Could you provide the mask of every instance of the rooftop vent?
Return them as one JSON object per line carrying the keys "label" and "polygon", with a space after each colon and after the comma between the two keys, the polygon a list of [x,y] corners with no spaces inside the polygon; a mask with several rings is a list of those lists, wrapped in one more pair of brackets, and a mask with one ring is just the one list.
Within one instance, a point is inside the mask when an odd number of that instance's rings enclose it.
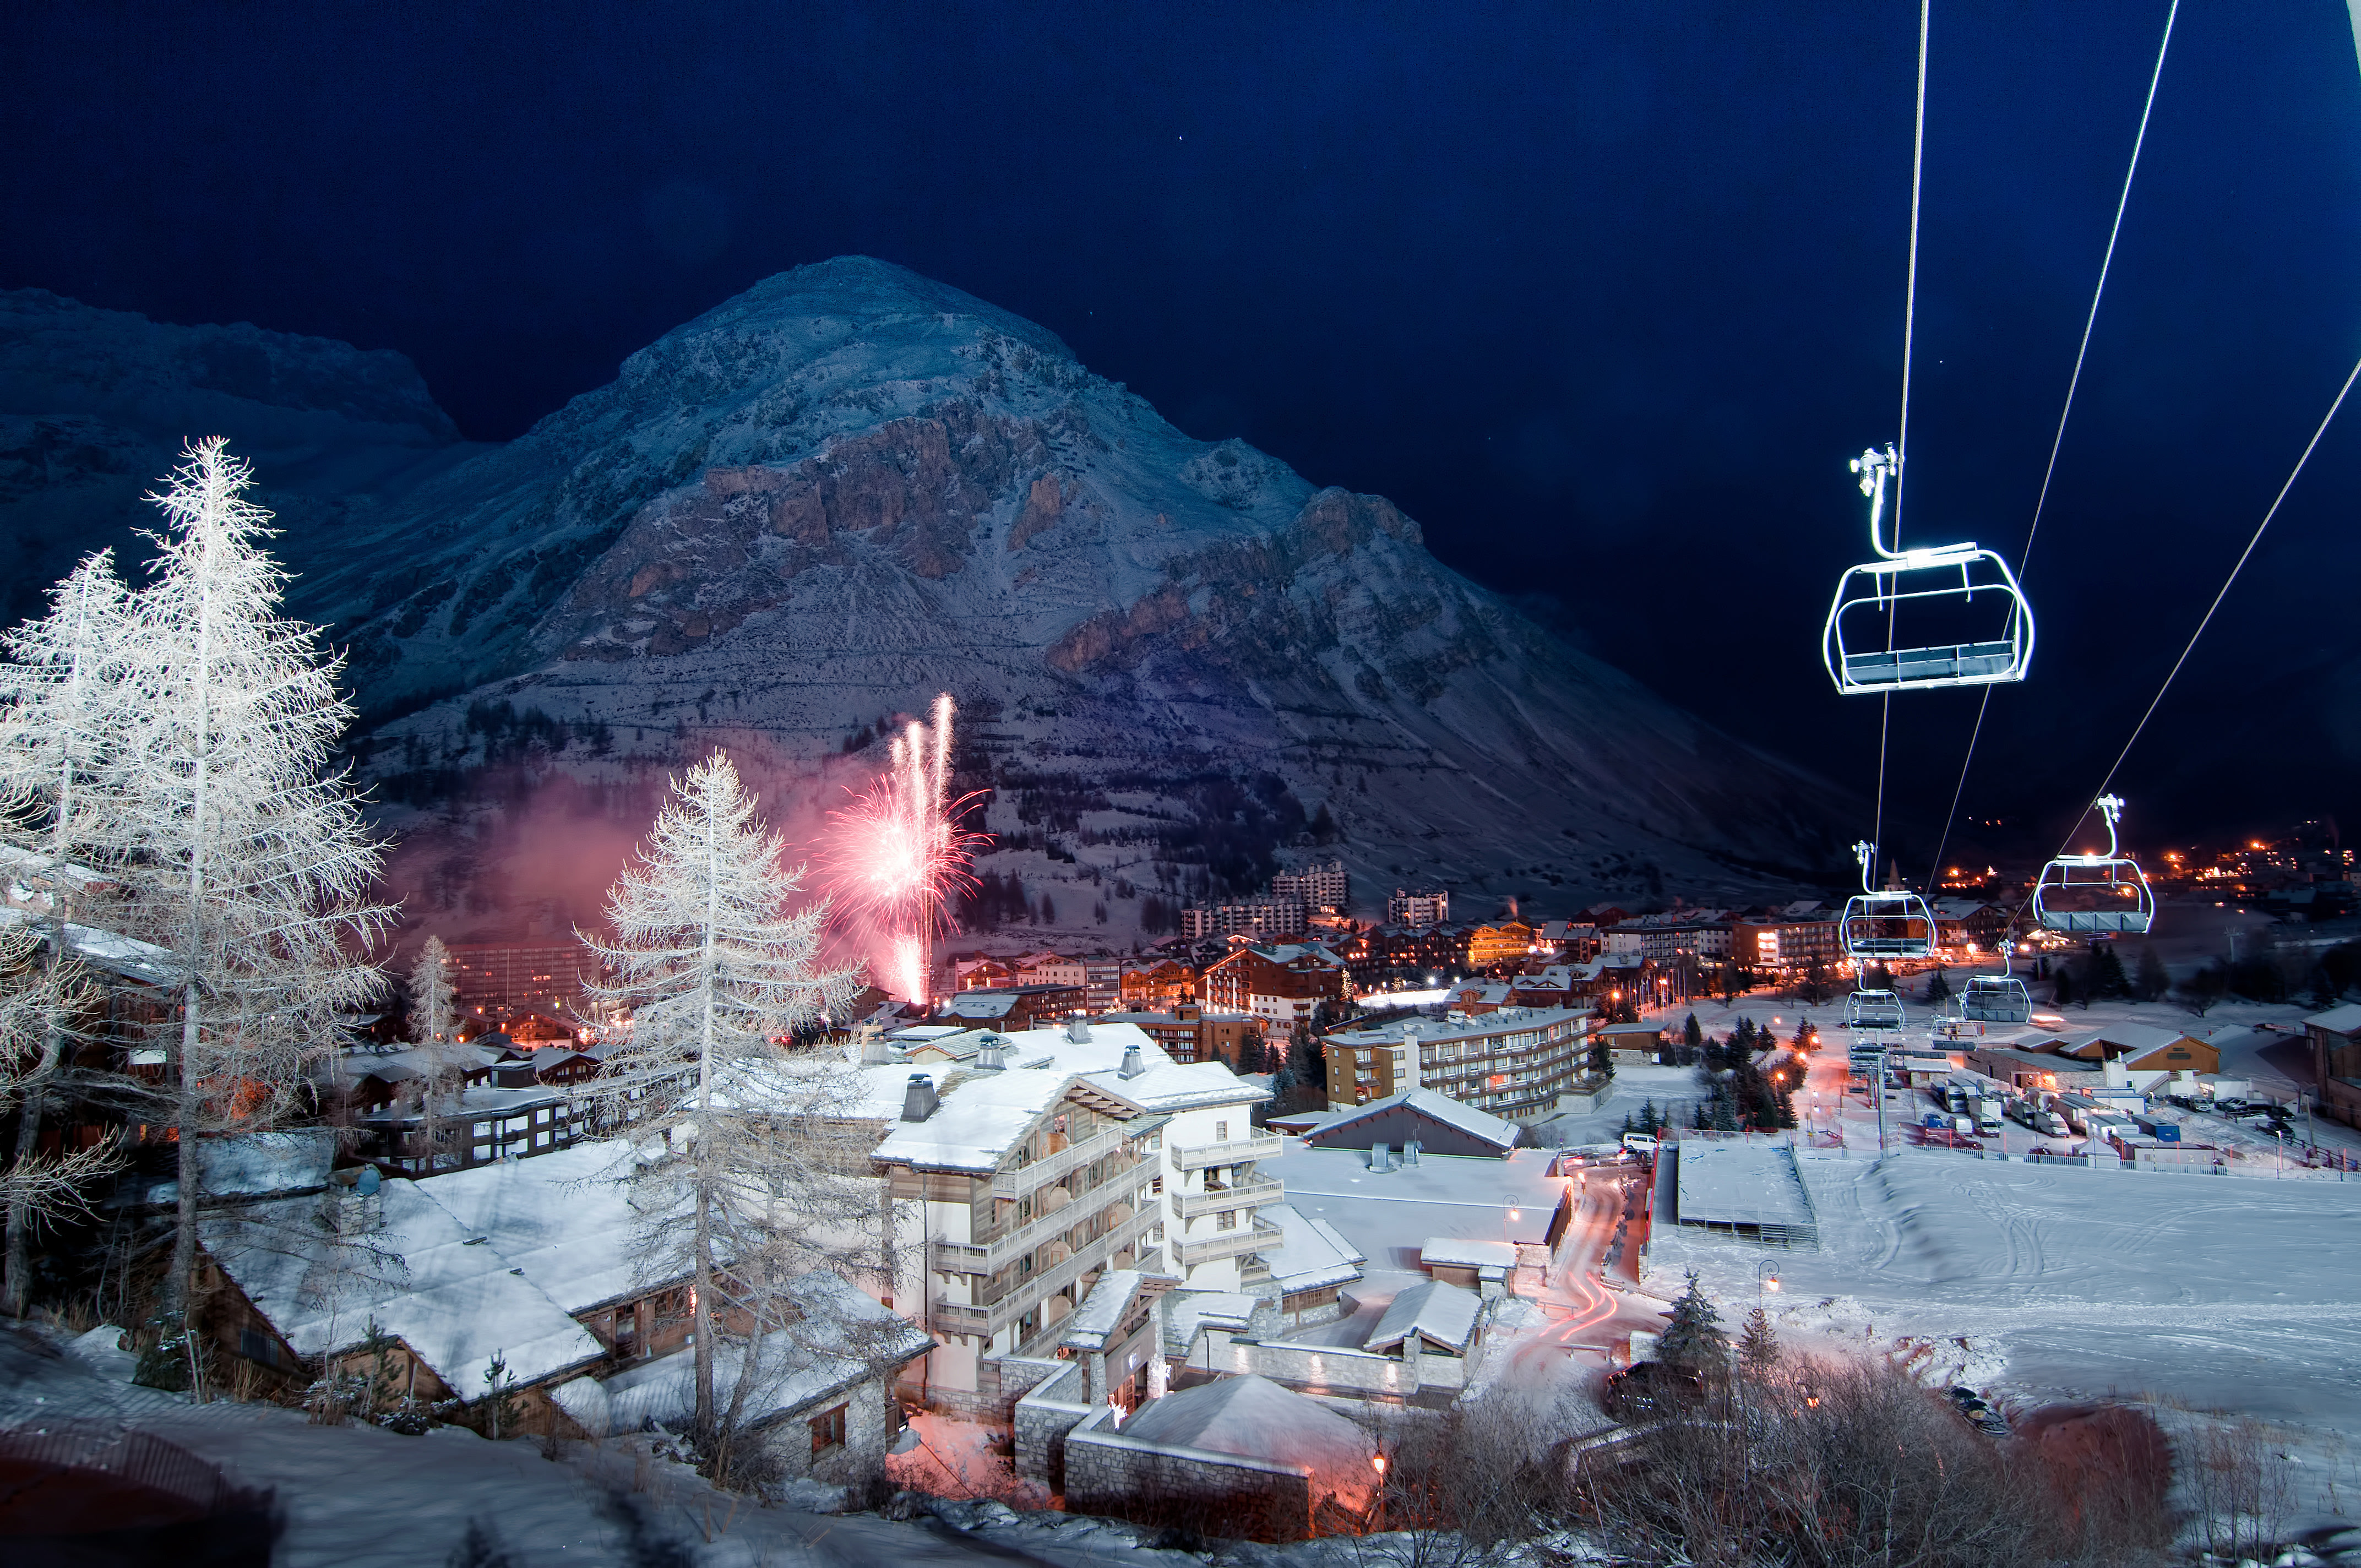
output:
{"label": "rooftop vent", "polygon": [[903,1122],[922,1123],[928,1120],[939,1103],[931,1080],[927,1073],[912,1073],[906,1092],[906,1097],[901,1117]]}
{"label": "rooftop vent", "polygon": [[1405,1167],[1415,1167],[1420,1163],[1421,1143],[1415,1139],[1405,1143],[1402,1147],[1401,1161]]}
{"label": "rooftop vent", "polygon": [[1137,1045],[1134,1043],[1126,1046],[1119,1070],[1119,1077],[1127,1080],[1140,1076],[1147,1070],[1142,1055]]}
{"label": "rooftop vent", "polygon": [[1005,1041],[997,1035],[988,1035],[979,1043],[974,1064],[977,1071],[999,1071],[1005,1069]]}
{"label": "rooftop vent", "polygon": [[1087,1017],[1081,1014],[1075,1014],[1069,1018],[1067,1028],[1068,1039],[1073,1043],[1089,1043],[1092,1038]]}
{"label": "rooftop vent", "polygon": [[1373,1173],[1386,1173],[1393,1169],[1389,1144],[1380,1142],[1371,1145],[1368,1169]]}

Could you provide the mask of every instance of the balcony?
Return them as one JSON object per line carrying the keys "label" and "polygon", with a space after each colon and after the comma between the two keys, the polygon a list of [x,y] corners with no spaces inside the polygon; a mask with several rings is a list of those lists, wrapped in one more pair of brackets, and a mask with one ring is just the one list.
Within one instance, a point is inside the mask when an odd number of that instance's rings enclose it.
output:
{"label": "balcony", "polygon": [[1218,1232],[1202,1238],[1176,1238],[1168,1234],[1167,1244],[1178,1265],[1184,1267],[1277,1247],[1283,1243],[1284,1232],[1277,1227],[1258,1222],[1233,1232]]}
{"label": "balcony", "polygon": [[1181,1171],[1200,1170],[1211,1167],[1234,1166],[1279,1157],[1283,1151],[1285,1139],[1278,1135],[1267,1135],[1184,1148],[1175,1147],[1170,1151],[1175,1167]]}
{"label": "balcony", "polygon": [[992,1184],[994,1198],[1019,1199],[1074,1170],[1121,1148],[1127,1141],[1126,1129],[1119,1126],[1107,1129],[1016,1170],[996,1174]]}
{"label": "balcony", "polygon": [[960,1332],[992,1335],[1048,1297],[1085,1274],[1108,1266],[1115,1254],[1128,1248],[1137,1251],[1144,1237],[1162,1220],[1159,1212],[1152,1206],[1091,1242],[1062,1262],[1014,1283],[1000,1299],[983,1308],[937,1301],[930,1306],[937,1325]]}
{"label": "balcony", "polygon": [[1283,1183],[1278,1179],[1257,1177],[1225,1188],[1210,1190],[1201,1192],[1184,1192],[1178,1195],[1178,1212],[1184,1222],[1225,1210],[1257,1209],[1282,1201],[1284,1194]]}
{"label": "balcony", "polygon": [[1146,1201],[1143,1182],[1129,1186],[1117,1179],[1059,1209],[1035,1217],[1019,1228],[977,1245],[938,1241],[934,1246],[934,1267],[946,1272],[994,1275],[1024,1253],[1072,1229],[1092,1214],[1115,1202],[1137,1205]]}

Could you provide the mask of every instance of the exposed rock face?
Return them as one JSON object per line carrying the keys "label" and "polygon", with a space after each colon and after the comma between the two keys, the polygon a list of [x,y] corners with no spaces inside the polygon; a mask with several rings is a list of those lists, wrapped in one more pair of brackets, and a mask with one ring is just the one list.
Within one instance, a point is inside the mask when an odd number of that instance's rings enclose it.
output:
{"label": "exposed rock face", "polygon": [[[1435,562],[1413,522],[1385,499],[1322,489],[1244,443],[1192,441],[1122,388],[1086,372],[1051,334],[943,286],[866,258],[842,258],[774,277],[631,357],[617,377],[504,447],[459,447],[428,412],[396,426],[404,401],[382,356],[354,356],[352,396],[302,395],[414,434],[434,461],[385,466],[330,513],[299,508],[289,518],[295,607],[348,639],[364,711],[413,773],[428,754],[463,767],[478,743],[460,722],[468,702],[495,696],[575,727],[608,726],[622,756],[555,753],[579,778],[719,743],[766,749],[784,769],[836,754],[857,727],[950,689],[983,720],[970,728],[1003,794],[992,826],[1035,839],[1027,878],[1151,877],[1147,862],[1192,857],[1174,845],[1182,782],[1226,779],[1291,814],[1326,805],[1364,890],[1434,878],[1565,904],[1639,887],[1643,861],[1701,893],[1763,883],[1732,861],[1814,864],[1830,846],[1823,786],[1705,728]],[[88,464],[137,463],[90,437]]]}

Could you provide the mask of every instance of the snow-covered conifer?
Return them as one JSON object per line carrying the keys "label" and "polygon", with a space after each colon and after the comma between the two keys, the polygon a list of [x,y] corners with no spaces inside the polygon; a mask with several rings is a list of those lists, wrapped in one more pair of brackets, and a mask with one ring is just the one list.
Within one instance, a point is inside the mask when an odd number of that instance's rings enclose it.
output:
{"label": "snow-covered conifer", "polygon": [[1655,1353],[1661,1361],[1702,1371],[1718,1371],[1726,1365],[1729,1354],[1728,1338],[1719,1325],[1719,1314],[1702,1290],[1697,1271],[1689,1270],[1685,1292],[1674,1303],[1670,1321],[1661,1336]]}
{"label": "snow-covered conifer", "polygon": [[9,1304],[20,1316],[25,1308],[30,1230],[39,1218],[75,1202],[82,1185],[114,1164],[112,1142],[61,1162],[37,1154],[43,1123],[60,1095],[125,1088],[74,1069],[66,1048],[90,991],[65,935],[68,923],[91,915],[76,906],[98,881],[75,863],[90,816],[77,807],[121,718],[126,594],[105,551],[86,558],[52,590],[50,612],[7,633],[0,669],[0,846],[12,852],[11,875],[39,886],[42,905],[26,936],[39,950],[0,954],[6,992],[7,1058],[0,1091],[17,1111],[17,1137],[6,1175],[0,1177],[5,1205],[5,1269]]}
{"label": "snow-covered conifer", "polygon": [[860,1165],[848,1125],[859,1087],[854,1069],[835,1050],[795,1050],[785,1043],[795,1029],[851,1001],[853,975],[821,967],[824,905],[788,914],[802,872],[781,865],[782,839],[765,830],[730,762],[719,752],[677,778],[634,866],[626,869],[609,895],[613,940],[582,936],[614,975],[590,989],[603,1014],[629,1010],[627,1031],[613,1047],[598,1085],[644,1148],[660,1140],[672,1154],[631,1173],[646,1221],[636,1245],[638,1266],[647,1278],[692,1277],[697,1425],[706,1441],[726,1442],[731,1420],[716,1408],[713,1349],[723,1332],[745,1332],[753,1343],[794,1317],[785,1292],[799,1275],[820,1269],[850,1277],[866,1271],[878,1254],[868,1232],[879,1214],[874,1188],[853,1176]]}
{"label": "snow-covered conifer", "polygon": [[277,613],[285,576],[263,547],[269,513],[244,498],[252,472],[215,437],[194,444],[155,501],[166,514],[151,582],[132,597],[126,626],[127,701],[84,804],[93,818],[90,835],[131,895],[128,912],[138,934],[170,950],[181,1015],[160,1030],[174,1098],[169,1119],[179,1145],[178,1212],[168,1299],[183,1303],[193,1268],[198,1139],[207,1134],[267,1126],[292,1106],[309,1067],[333,1051],[339,1014],[367,999],[379,976],[356,949],[374,941],[390,912],[368,900],[381,861],[346,776],[328,772],[332,749],[353,715],[335,684],[338,666],[313,628]]}
{"label": "snow-covered conifer", "polygon": [[444,1096],[453,1088],[460,1065],[457,1049],[450,953],[439,937],[430,935],[423,944],[409,978],[410,1023],[417,1058],[425,1076],[422,1088],[422,1135],[425,1151],[424,1174],[433,1175],[440,1168],[439,1152],[444,1132],[441,1113]]}

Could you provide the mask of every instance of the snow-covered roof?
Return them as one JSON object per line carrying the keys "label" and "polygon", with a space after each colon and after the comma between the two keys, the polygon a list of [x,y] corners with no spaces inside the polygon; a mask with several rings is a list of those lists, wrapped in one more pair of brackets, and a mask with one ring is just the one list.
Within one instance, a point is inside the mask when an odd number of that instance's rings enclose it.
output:
{"label": "snow-covered roof", "polygon": [[1474,1333],[1481,1303],[1477,1294],[1443,1280],[1427,1280],[1403,1288],[1388,1307],[1363,1348],[1378,1354],[1398,1347],[1413,1333],[1453,1352],[1464,1354]]}
{"label": "snow-covered roof", "polygon": [[1175,1292],[1166,1303],[1166,1349],[1172,1354],[1187,1354],[1201,1331],[1207,1329],[1238,1331],[1246,1327],[1260,1302],[1257,1298],[1241,1293],[1197,1290]]}
{"label": "snow-covered roof", "polygon": [[1301,1213],[1291,1204],[1280,1203],[1260,1210],[1257,1217],[1280,1231],[1282,1242],[1260,1254],[1284,1294],[1290,1294],[1345,1284],[1361,1277],[1365,1255],[1325,1221]]}
{"label": "snow-covered roof", "polygon": [[1516,1264],[1516,1250],[1513,1245],[1504,1241],[1438,1236],[1426,1239],[1421,1247],[1422,1261],[1428,1266],[1512,1269]]}
{"label": "snow-covered roof", "polygon": [[1316,1142],[1343,1133],[1359,1122],[1400,1109],[1408,1109],[1505,1150],[1515,1147],[1521,1130],[1516,1124],[1452,1099],[1437,1091],[1421,1087],[1411,1089],[1343,1113],[1306,1136]]}
{"label": "snow-covered roof", "polygon": [[1124,1423],[1120,1436],[1132,1442],[1228,1453],[1296,1465],[1313,1472],[1367,1476],[1377,1444],[1365,1430],[1316,1399],[1291,1391],[1257,1374],[1225,1377],[1151,1401]]}
{"label": "snow-covered roof", "polygon": [[878,1159],[927,1169],[963,1171],[988,1174],[1039,1115],[1063,1098],[1076,1079],[1053,1071],[1015,1069],[970,1075],[954,1085],[925,1122],[893,1122],[873,1153]]}
{"label": "snow-covered roof", "polygon": [[[92,966],[140,983],[162,986],[178,985],[181,970],[169,949],[112,931],[69,922],[65,927],[66,942],[76,958]],[[0,905],[0,926],[13,926],[34,918],[32,913],[21,908]]]}
{"label": "snow-covered roof", "polygon": [[1062,1321],[1062,1344],[1083,1350],[1101,1350],[1122,1325],[1147,1276],[1141,1271],[1134,1269],[1112,1269],[1101,1273],[1082,1303]]}
{"label": "snow-covered roof", "polygon": [[[796,1324],[763,1336],[756,1365],[756,1383],[746,1408],[746,1420],[756,1425],[789,1418],[873,1376],[887,1376],[933,1346],[931,1335],[833,1275],[814,1273],[787,1288],[805,1316]],[[595,1437],[642,1431],[653,1420],[676,1430],[695,1412],[694,1355],[685,1351],[647,1362],[601,1381],[580,1377],[554,1390],[552,1397]],[[743,1344],[725,1338],[715,1347],[715,1386],[719,1398],[733,1392],[743,1365]]]}
{"label": "snow-covered roof", "polygon": [[2306,1025],[2316,1025],[2329,1032],[2343,1034],[2361,1032],[2361,1003],[2346,1003],[2309,1015],[2302,1020]]}
{"label": "snow-covered roof", "polygon": [[1676,1218],[1683,1223],[1806,1224],[1814,1219],[1791,1156],[1782,1148],[1741,1143],[1686,1139],[1680,1144],[1675,1171],[1677,1189]]}
{"label": "snow-covered roof", "polygon": [[965,1019],[995,1020],[1006,1016],[1020,1000],[1016,992],[1005,991],[984,992],[977,991],[958,993],[943,1002],[943,1013]]}
{"label": "snow-covered roof", "polygon": [[631,1245],[643,1220],[624,1180],[637,1165],[630,1146],[619,1140],[589,1143],[511,1163],[501,1161],[425,1179],[416,1185],[471,1237],[480,1237],[568,1313],[578,1313],[635,1293]]}
{"label": "snow-covered roof", "polygon": [[403,1342],[457,1397],[471,1400],[484,1397],[489,1363],[500,1357],[519,1384],[530,1384],[603,1357],[604,1347],[501,1253],[476,1237],[409,1179],[387,1179],[374,1198],[284,1199],[199,1221],[205,1249],[299,1355],[312,1356],[348,1350],[365,1341],[371,1322]]}
{"label": "snow-covered roof", "polygon": [[1444,1042],[1543,1028],[1555,1024],[1578,1020],[1589,1016],[1589,1009],[1513,1006],[1464,1020],[1398,1019],[1363,1028],[1331,1032],[1326,1037],[1332,1043],[1355,1046],[1400,1043],[1406,1030],[1429,1042]]}
{"label": "snow-covered roof", "polygon": [[2062,1037],[2060,1053],[2080,1058],[2095,1058],[2103,1054],[2142,1054],[2163,1047],[2183,1037],[2180,1031],[2126,1022],[2119,1022],[2077,1032]]}

